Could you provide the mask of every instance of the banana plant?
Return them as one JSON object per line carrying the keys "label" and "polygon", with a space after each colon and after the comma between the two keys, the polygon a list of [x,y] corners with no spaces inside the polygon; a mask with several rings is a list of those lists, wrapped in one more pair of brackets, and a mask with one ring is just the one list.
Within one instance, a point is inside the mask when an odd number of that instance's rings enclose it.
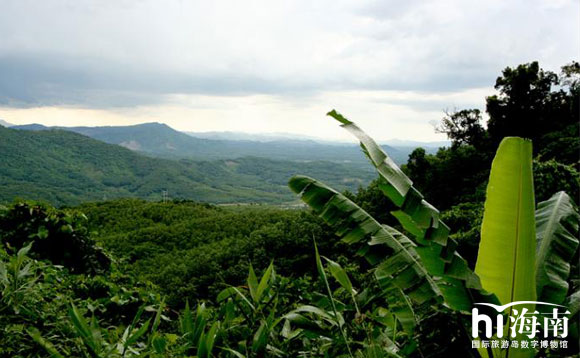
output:
{"label": "banana plant", "polygon": [[[388,307],[405,330],[412,332],[422,317],[414,313],[423,305],[434,307],[440,304],[462,313],[469,313],[476,302],[497,305],[515,300],[536,300],[536,291],[549,302],[559,304],[565,301],[575,305],[577,298],[573,295],[566,298],[566,283],[570,270],[565,263],[577,251],[578,217],[577,210],[565,194],[558,194],[547,202],[539,204],[537,213],[539,228],[535,228],[534,201],[531,164],[531,142],[520,138],[507,138],[501,143],[493,163],[487,193],[482,230],[482,239],[475,272],[469,269],[465,260],[455,251],[457,243],[448,237],[450,230],[439,218],[439,211],[426,201],[410,180],[389,157],[378,144],[355,124],[333,110],[328,114],[359,139],[362,149],[379,174],[379,187],[398,209],[392,212],[409,236],[379,222],[343,195],[310,177],[296,176],[289,181],[290,188],[323,219],[334,227],[342,241],[360,246],[358,253],[374,266],[374,274],[387,296]],[[513,350],[481,351],[482,356],[532,356],[533,351]]]}

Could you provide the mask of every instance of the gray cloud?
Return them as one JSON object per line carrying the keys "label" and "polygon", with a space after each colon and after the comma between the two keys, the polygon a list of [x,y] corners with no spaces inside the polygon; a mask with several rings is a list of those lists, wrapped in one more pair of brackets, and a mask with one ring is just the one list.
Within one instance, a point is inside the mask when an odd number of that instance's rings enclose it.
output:
{"label": "gray cloud", "polygon": [[408,90],[428,92],[450,92],[493,85],[495,79],[504,66],[537,60],[552,70],[574,58],[579,37],[577,30],[577,4],[571,1],[492,1],[477,3],[458,1],[427,2],[369,1],[274,2],[270,1],[229,2],[129,1],[106,3],[94,1],[47,1],[3,0],[0,23],[0,105],[18,107],[69,105],[93,108],[128,107],[145,104],[152,105],[162,103],[172,94],[201,94],[234,96],[256,94],[270,94],[300,97],[326,91],[349,90]]}
{"label": "gray cloud", "polygon": [[257,93],[273,94],[293,90],[305,90],[308,88],[283,88],[277,83],[249,76],[249,75],[214,76],[172,73],[152,72],[106,63],[94,63],[88,60],[81,64],[73,58],[53,58],[45,57],[41,60],[33,57],[2,57],[0,61],[0,104],[18,107],[27,107],[65,105],[84,105],[96,108],[119,107],[163,103],[167,94],[211,94],[236,96]]}

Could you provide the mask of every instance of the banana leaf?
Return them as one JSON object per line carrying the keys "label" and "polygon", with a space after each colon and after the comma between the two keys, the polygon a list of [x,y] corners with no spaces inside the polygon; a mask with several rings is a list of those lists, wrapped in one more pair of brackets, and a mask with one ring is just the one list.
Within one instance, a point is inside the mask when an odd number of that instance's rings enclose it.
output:
{"label": "banana leaf", "polygon": [[567,280],[570,274],[570,264],[578,248],[579,242],[578,238],[580,222],[580,216],[574,203],[565,192],[558,192],[546,201],[539,203],[535,214],[536,224],[536,233],[537,243],[535,272],[536,270],[536,288],[538,301],[561,304],[566,297],[569,287]]}
{"label": "banana leaf", "polygon": [[508,137],[502,141],[493,161],[487,191],[478,257],[475,271],[479,275],[484,288],[496,294],[502,304],[518,301],[536,301],[535,270],[535,254],[536,248],[533,181],[532,174],[532,149],[531,142],[520,138]]}
{"label": "banana leaf", "polygon": [[431,240],[442,246],[446,246],[448,241],[449,229],[439,218],[439,211],[423,199],[422,194],[412,186],[412,182],[374,140],[363,131],[355,124],[334,110],[327,114],[341,123],[342,127],[358,138],[362,149],[376,169],[382,179],[379,183],[379,188],[400,209],[392,213],[400,222],[406,230],[413,234],[419,243],[428,244]]}
{"label": "banana leaf", "polygon": [[[481,239],[475,271],[479,276],[483,287],[496,295],[503,305],[516,301],[536,301],[535,264],[536,243],[534,210],[534,197],[532,167],[532,146],[530,140],[514,137],[506,137],[500,144],[492,164],[487,190],[481,234]],[[534,349],[517,349],[511,347],[501,353],[512,358],[521,357],[534,357]],[[507,312],[508,322],[518,314],[511,306]],[[525,306],[532,313],[535,308],[532,303]]]}
{"label": "banana leaf", "polygon": [[390,299],[389,304],[394,306],[393,312],[406,330],[412,330],[416,322],[416,318],[410,319],[413,315],[411,305],[431,305],[440,303],[443,299],[441,292],[422,264],[413,242],[393,228],[380,224],[366,212],[340,193],[311,178],[303,176],[294,176],[289,183],[290,188],[295,192],[323,219],[334,227],[338,236],[345,242],[351,244],[357,244],[361,247],[358,252],[371,264],[377,266],[374,273],[376,279]]}
{"label": "banana leaf", "polygon": [[457,242],[448,238],[450,230],[439,218],[438,210],[424,200],[422,194],[412,186],[412,182],[389,157],[376,142],[355,124],[334,110],[327,114],[340,122],[341,126],[357,137],[360,141],[361,147],[376,169],[380,177],[379,186],[382,191],[399,209],[392,213],[398,220],[406,231],[412,234],[417,245],[415,249],[427,271],[437,279],[437,283],[445,299],[446,304],[453,309],[465,312],[470,311],[474,302],[500,303],[496,297],[483,289],[479,278],[468,266],[466,261],[456,252]]}

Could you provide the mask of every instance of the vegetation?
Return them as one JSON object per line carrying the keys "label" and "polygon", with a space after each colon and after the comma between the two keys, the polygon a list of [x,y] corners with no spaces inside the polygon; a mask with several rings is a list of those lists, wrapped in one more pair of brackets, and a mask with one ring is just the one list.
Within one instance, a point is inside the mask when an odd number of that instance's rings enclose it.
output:
{"label": "vegetation", "polygon": [[137,200],[120,200],[94,204],[85,204],[77,208],[87,215],[94,237],[116,257],[123,259],[118,263],[123,271],[141,280],[154,282],[166,297],[167,302],[177,306],[184,305],[186,299],[214,299],[219,292],[229,284],[242,284],[251,261],[257,269],[263,270],[275,257],[279,273],[286,276],[299,277],[312,269],[312,238],[316,237],[329,255],[339,249],[329,247],[333,233],[313,216],[302,210],[288,210],[271,207],[222,207],[186,201],[166,203]]}
{"label": "vegetation", "polygon": [[[304,162],[309,161],[351,162],[357,165],[366,164],[360,154],[356,145],[352,144],[323,143],[310,140],[279,139],[270,141],[235,140],[198,138],[175,130],[164,124],[158,123],[146,123],[132,126],[78,127],[47,127],[37,124],[17,126],[11,127],[15,129],[40,130],[58,129],[75,132],[110,144],[120,145],[135,151],[156,157],[179,159],[189,159],[199,161],[210,161],[248,157],[259,157],[282,161]],[[399,163],[405,163],[409,152],[414,148],[402,147],[396,148],[384,145],[383,148]]]}
{"label": "vegetation", "polygon": [[[577,64],[564,67],[564,77],[555,77],[531,64],[505,70],[497,85],[501,95],[487,99],[490,121],[499,121],[487,128],[479,125],[480,113],[472,109],[451,113],[442,122],[454,145],[431,156],[418,148],[402,169],[356,125],[334,111],[329,114],[360,139],[362,148],[380,177],[354,193],[302,175],[293,177],[288,185],[312,210],[243,205],[219,206],[184,200],[158,201],[119,199],[55,209],[45,204],[18,202],[0,208],[0,356],[23,357],[316,357],[577,357],[580,298],[578,259],[580,216],[578,209],[578,158],[567,155],[564,147],[577,139],[565,135],[576,126],[569,116],[577,116]],[[570,311],[568,348],[471,349],[470,314],[475,303],[504,304],[515,300],[544,301],[565,306]],[[522,104],[537,106],[541,101],[543,115],[532,120],[542,124],[551,113],[558,113],[552,132],[514,132],[522,122],[508,125]],[[294,172],[270,169],[268,162],[252,162],[252,158],[223,163],[242,175],[267,171],[273,183]],[[150,160],[127,151],[120,151],[136,162]],[[338,179],[340,166],[329,168],[327,176]],[[523,102],[538,95],[538,102]],[[516,312],[506,312],[507,321]],[[519,96],[520,91],[535,95]]]}
{"label": "vegetation", "polygon": [[217,203],[290,203],[296,200],[286,188],[287,178],[300,170],[312,174],[317,174],[341,188],[353,190],[369,182],[372,178],[372,171],[345,163],[318,162],[300,163],[277,161],[259,158],[246,158],[208,162],[176,161],[146,157],[121,147],[100,142],[75,133],[57,130],[39,131],[26,131],[0,127],[0,152],[2,156],[0,163],[0,202],[9,202],[15,197],[46,201],[55,205],[74,205],[82,202],[127,197],[160,200],[165,190],[170,197]]}
{"label": "vegetation", "polygon": [[[558,294],[541,295],[545,302],[559,304],[572,300],[579,294],[580,287],[574,287],[567,299],[570,265],[566,262],[577,253],[580,216],[568,196],[561,191],[548,202],[540,204],[538,213],[541,231],[538,237],[539,251],[536,259],[536,245],[531,141],[515,137],[504,138],[493,161],[486,197],[479,250],[475,272],[471,271],[463,258],[455,252],[456,242],[448,237],[449,229],[439,218],[439,212],[425,200],[408,179],[376,143],[354,124],[333,110],[329,114],[360,139],[362,148],[376,168],[380,177],[379,188],[397,208],[392,214],[413,240],[391,226],[382,225],[346,197],[315,180],[304,176],[291,178],[290,186],[323,219],[334,226],[344,242],[361,246],[356,252],[375,267],[374,274],[389,308],[400,325],[412,335],[416,325],[421,325],[422,313],[435,310],[442,304],[454,311],[467,313],[477,303],[485,303],[499,306],[516,301],[536,301],[536,292],[544,289],[546,284],[557,287]],[[480,354],[485,357],[533,357],[536,351],[531,347],[501,348],[480,349]],[[554,240],[562,241],[563,253],[554,250]],[[512,322],[513,311],[509,310],[507,323]],[[557,225],[561,231],[557,239],[555,233]],[[536,272],[542,277],[536,283]],[[573,310],[572,315],[579,313]]]}

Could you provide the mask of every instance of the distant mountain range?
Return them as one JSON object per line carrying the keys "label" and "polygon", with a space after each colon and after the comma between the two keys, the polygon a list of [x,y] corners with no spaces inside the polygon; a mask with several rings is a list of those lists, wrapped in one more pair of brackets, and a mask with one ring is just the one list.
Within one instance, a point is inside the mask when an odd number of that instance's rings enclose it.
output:
{"label": "distant mountain range", "polygon": [[[70,131],[27,126],[27,130],[0,127],[0,202],[7,202],[16,197],[47,201],[57,205],[71,205],[81,202],[126,197],[135,197],[158,200],[162,198],[162,192],[166,190],[170,198],[195,200],[216,203],[289,203],[297,200],[287,187],[287,180],[293,175],[299,173],[316,177],[342,190],[346,189],[355,190],[360,185],[365,185],[376,176],[370,166],[355,166],[351,164],[324,162],[292,162],[253,157],[210,161],[170,160],[145,156],[117,145],[113,145]],[[148,124],[125,129],[126,133],[115,129],[116,137],[111,133],[112,127],[76,129],[92,135],[114,141],[141,140],[148,148],[174,150],[168,146],[189,146],[192,140],[201,147],[204,143],[160,124]],[[144,134],[150,141],[144,141]],[[29,129],[44,129],[35,131]]]}
{"label": "distant mountain range", "polygon": [[194,137],[199,138],[217,140],[253,141],[260,142],[285,141],[312,141],[325,144],[340,145],[345,144],[344,142],[332,141],[310,136],[287,133],[250,133],[230,131],[220,131],[198,132],[186,132],[185,133]]}
{"label": "distant mountain range", "polygon": [[[245,140],[263,142],[268,142],[282,140],[312,141],[324,144],[335,145],[342,145],[349,144],[346,142],[326,140],[317,137],[285,133],[250,133],[226,131],[222,132],[214,131],[209,132],[183,132],[194,137],[207,139],[222,140]],[[393,139],[382,141],[381,144],[393,147],[410,147],[437,148],[451,145],[449,141],[440,141],[424,142],[407,140]]]}
{"label": "distant mountain range", "polygon": [[428,148],[434,148],[447,147],[451,145],[451,141],[438,141],[424,142],[407,140],[393,139],[385,141],[381,144],[384,144],[395,147],[411,147],[415,148],[420,147],[427,149]]}
{"label": "distant mountain range", "polygon": [[9,127],[13,126],[13,125],[1,119],[0,120],[0,126]]}
{"label": "distant mountain range", "polygon": [[[232,159],[250,156],[277,160],[306,161],[320,160],[345,163],[366,164],[366,159],[357,144],[321,141],[308,137],[299,137],[285,134],[275,135],[254,135],[232,132],[185,133],[173,129],[165,124],[157,123],[145,123],[130,126],[76,127],[48,127],[38,124],[12,126],[13,129],[34,130],[60,129],[75,132],[107,143],[119,145],[154,157],[202,160]],[[405,163],[410,153],[416,146],[410,145],[395,147],[387,145],[382,145],[386,152],[399,164]],[[436,152],[437,146],[425,146],[428,152]]]}

